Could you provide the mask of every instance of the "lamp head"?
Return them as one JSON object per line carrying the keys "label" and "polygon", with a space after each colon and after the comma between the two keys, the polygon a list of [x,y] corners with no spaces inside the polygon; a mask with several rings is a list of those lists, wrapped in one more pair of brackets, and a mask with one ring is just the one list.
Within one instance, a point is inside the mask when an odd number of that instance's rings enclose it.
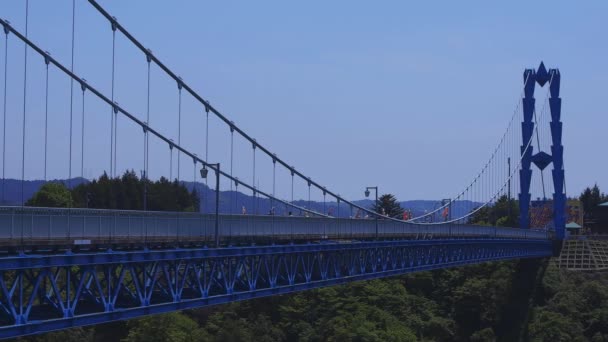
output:
{"label": "lamp head", "polygon": [[200,172],[201,178],[206,179],[208,174],[208,170],[205,165],[204,167],[203,165],[203,167],[204,168],[200,169]]}
{"label": "lamp head", "polygon": [[365,197],[369,197],[370,193],[369,189],[366,189],[365,192]]}

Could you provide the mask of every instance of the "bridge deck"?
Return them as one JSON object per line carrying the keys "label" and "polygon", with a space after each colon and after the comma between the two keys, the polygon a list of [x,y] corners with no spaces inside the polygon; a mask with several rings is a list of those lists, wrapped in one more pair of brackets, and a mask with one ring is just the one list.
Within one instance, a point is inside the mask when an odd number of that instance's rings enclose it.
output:
{"label": "bridge deck", "polygon": [[[19,247],[28,249],[49,246],[75,247],[82,249],[101,246],[147,245],[152,247],[167,244],[182,246],[192,244],[205,245],[215,240],[215,216],[197,213],[111,210],[21,207],[0,207],[0,247]],[[459,238],[474,237],[523,239],[550,239],[550,233],[542,230],[526,230],[502,227],[450,224],[417,225],[389,220],[282,216],[219,215],[219,240],[223,245],[256,243],[264,244],[332,240],[404,239]]]}

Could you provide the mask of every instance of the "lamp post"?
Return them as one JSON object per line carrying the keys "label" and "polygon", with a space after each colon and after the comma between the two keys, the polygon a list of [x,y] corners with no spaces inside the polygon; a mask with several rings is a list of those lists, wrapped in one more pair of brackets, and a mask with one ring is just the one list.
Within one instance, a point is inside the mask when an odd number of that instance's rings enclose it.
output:
{"label": "lamp post", "polygon": [[215,218],[215,244],[216,248],[219,247],[220,240],[219,239],[219,191],[220,169],[220,163],[212,164],[205,163],[200,171],[201,176],[203,179],[207,178],[208,172],[206,166],[211,166],[209,167],[215,168],[216,180],[216,197]]}
{"label": "lamp post", "polygon": [[[372,186],[374,187],[366,187],[365,194],[366,197],[369,197],[370,193],[370,189],[376,190],[375,191],[375,203],[377,207],[378,205],[378,187],[376,186]],[[376,209],[375,226],[375,232],[376,240],[378,237],[378,212]]]}

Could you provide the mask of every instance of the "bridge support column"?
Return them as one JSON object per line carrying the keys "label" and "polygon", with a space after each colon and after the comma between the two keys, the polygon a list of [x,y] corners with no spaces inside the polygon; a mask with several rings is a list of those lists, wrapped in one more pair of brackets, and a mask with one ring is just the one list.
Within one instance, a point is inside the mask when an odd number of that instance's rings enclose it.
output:
{"label": "bridge support column", "polygon": [[533,117],[535,106],[534,92],[536,80],[536,72],[532,69],[526,69],[524,73],[524,97],[522,100],[523,111],[522,134],[522,144],[520,150],[522,155],[521,168],[519,172],[520,176],[520,191],[519,196],[520,222],[520,228],[528,229],[530,224],[529,215],[530,197],[531,199],[530,186],[532,172],[531,168],[532,154],[533,148],[530,142],[533,133],[534,127]]}
{"label": "bridge support column", "polygon": [[563,240],[565,235],[565,223],[566,219],[565,214],[566,200],[566,196],[564,192],[564,177],[563,156],[562,133],[561,112],[561,98],[559,97],[560,83],[560,73],[558,69],[549,69],[550,81],[550,97],[549,102],[550,106],[551,118],[550,124],[552,140],[552,147],[551,145],[553,167],[552,174],[554,189],[553,199],[554,203],[554,225],[557,240]]}

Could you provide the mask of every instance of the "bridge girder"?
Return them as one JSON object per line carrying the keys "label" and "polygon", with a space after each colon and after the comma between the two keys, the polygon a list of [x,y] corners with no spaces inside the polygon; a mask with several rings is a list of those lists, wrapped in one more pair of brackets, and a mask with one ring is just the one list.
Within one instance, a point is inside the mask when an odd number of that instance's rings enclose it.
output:
{"label": "bridge girder", "polygon": [[546,257],[551,255],[551,240],[494,239],[452,239],[448,240],[415,240],[331,243],[258,247],[184,250],[170,250],[159,252],[120,252],[85,255],[28,256],[17,262],[4,264],[0,272],[0,338],[14,337],[67,328],[127,319],[153,314],[200,307],[335,285],[353,281],[379,278],[421,271],[499,260]]}

